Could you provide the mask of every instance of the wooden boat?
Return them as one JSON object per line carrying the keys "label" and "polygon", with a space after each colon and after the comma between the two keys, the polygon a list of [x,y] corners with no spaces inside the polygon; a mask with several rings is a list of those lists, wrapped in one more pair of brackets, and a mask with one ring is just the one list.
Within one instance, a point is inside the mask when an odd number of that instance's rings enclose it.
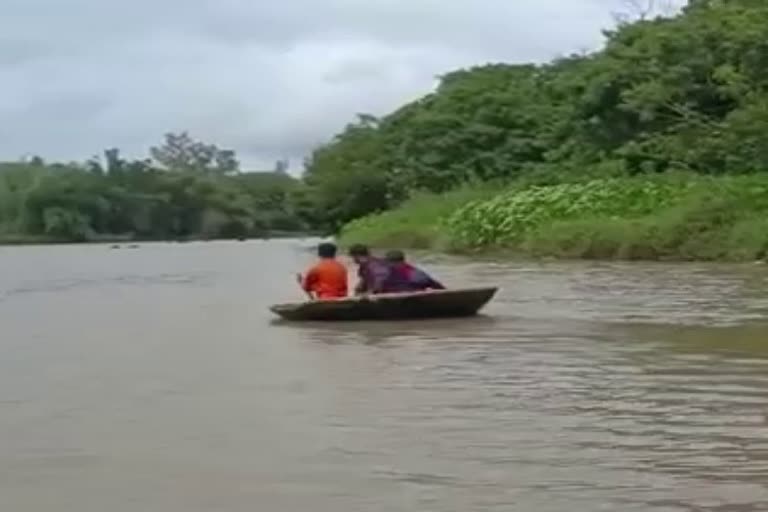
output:
{"label": "wooden boat", "polygon": [[292,321],[345,321],[464,317],[473,316],[492,299],[498,289],[494,287],[445,290],[433,290],[421,292],[383,294],[342,299],[309,301],[305,302],[274,305],[269,309],[284,319]]}

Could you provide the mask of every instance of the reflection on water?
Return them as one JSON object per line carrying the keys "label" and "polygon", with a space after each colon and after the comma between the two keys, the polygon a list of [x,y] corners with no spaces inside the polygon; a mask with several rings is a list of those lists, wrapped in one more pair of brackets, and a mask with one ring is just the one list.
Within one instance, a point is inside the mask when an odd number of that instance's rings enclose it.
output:
{"label": "reflection on water", "polygon": [[451,332],[452,336],[467,339],[477,332],[492,329],[500,322],[497,318],[484,314],[471,318],[427,320],[409,320],[393,322],[367,321],[343,323],[329,322],[311,322],[299,323],[289,322],[278,319],[271,321],[272,326],[305,333],[306,338],[334,345],[341,344],[388,345],[395,347],[397,340],[406,338],[410,336],[423,337],[426,329],[435,334],[437,339],[443,339],[446,331]]}
{"label": "reflection on water", "polygon": [[456,320],[292,325],[274,321],[267,311],[269,303],[300,299],[291,276],[311,258],[302,243],[283,241],[271,243],[149,244],[133,251],[110,251],[103,247],[0,248],[0,510],[131,511],[373,510],[461,511],[490,510],[768,511],[768,374],[767,269],[762,266],[472,262],[443,258],[426,259],[429,269],[453,285],[499,284],[503,289],[480,318]]}

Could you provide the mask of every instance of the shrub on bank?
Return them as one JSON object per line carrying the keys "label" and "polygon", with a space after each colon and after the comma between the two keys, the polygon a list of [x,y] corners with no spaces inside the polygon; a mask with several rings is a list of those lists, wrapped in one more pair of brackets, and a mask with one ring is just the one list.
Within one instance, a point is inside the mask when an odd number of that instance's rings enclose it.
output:
{"label": "shrub on bank", "polygon": [[487,189],[481,192],[466,189],[442,196],[424,195],[413,199],[395,210],[356,221],[345,228],[341,239],[346,242],[360,241],[372,245],[446,249],[456,251],[509,250],[532,256],[570,258],[648,260],[716,260],[743,261],[764,258],[768,249],[768,177],[761,175],[714,177],[678,175],[597,180],[548,186],[517,186],[489,197]]}
{"label": "shrub on bank", "polygon": [[442,219],[446,218],[458,209],[470,202],[490,198],[499,189],[488,184],[480,186],[465,186],[444,194],[420,193],[415,195],[395,209],[357,219],[346,225],[342,230],[339,238],[342,245],[349,245],[353,243],[361,243],[380,248],[403,247],[417,249],[440,248],[446,241],[441,224]]}
{"label": "shrub on bank", "polygon": [[764,257],[768,243],[768,178],[761,176],[710,178],[677,176],[593,181],[585,184],[569,184],[507,192],[489,201],[470,203],[446,219],[445,224],[453,248],[459,250],[506,248],[534,255],[568,258],[617,259],[749,260]]}
{"label": "shrub on bank", "polygon": [[587,219],[635,218],[657,211],[680,200],[694,185],[694,181],[681,179],[624,179],[595,180],[583,183],[567,183],[550,186],[537,186],[520,189],[512,189],[489,200],[469,203],[446,219],[445,225],[452,243],[456,248],[517,247],[528,235],[542,226],[555,224],[561,221]]}

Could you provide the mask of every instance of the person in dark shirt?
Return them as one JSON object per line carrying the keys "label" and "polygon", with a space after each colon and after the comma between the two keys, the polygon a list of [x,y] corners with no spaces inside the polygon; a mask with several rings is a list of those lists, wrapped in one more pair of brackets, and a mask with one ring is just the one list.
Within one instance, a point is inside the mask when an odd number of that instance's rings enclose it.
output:
{"label": "person in dark shirt", "polygon": [[392,268],[390,264],[384,260],[372,256],[367,246],[360,244],[356,244],[351,247],[349,251],[350,256],[358,266],[358,282],[355,288],[355,295],[386,293],[391,291],[389,284],[392,278]]}
{"label": "person in dark shirt", "polygon": [[392,267],[392,275],[389,281],[391,291],[399,291],[404,292],[409,291],[438,290],[446,289],[444,285],[431,277],[429,274],[407,262],[403,252],[398,250],[394,250],[387,253],[386,260]]}

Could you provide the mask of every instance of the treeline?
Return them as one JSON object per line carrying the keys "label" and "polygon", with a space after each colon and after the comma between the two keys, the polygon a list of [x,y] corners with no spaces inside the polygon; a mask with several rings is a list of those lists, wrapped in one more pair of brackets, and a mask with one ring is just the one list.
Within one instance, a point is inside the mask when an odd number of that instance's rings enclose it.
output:
{"label": "treeline", "polygon": [[[48,164],[40,160],[0,165],[0,233],[69,240],[87,240],[116,234],[150,239],[262,236],[271,232],[318,230],[334,233],[353,220],[396,207],[412,197],[458,190],[498,190],[500,185],[547,185],[682,171],[702,175],[742,174],[768,171],[768,3],[764,0],[693,0],[677,15],[622,23],[605,33],[606,45],[595,53],[565,57],[545,64],[495,64],[447,73],[434,92],[381,118],[363,114],[326,144],[316,148],[306,160],[304,177],[295,180],[284,172],[241,173],[235,153],[196,141],[185,134],[171,134],[143,160],[125,161],[116,149],[107,151],[104,159],[78,164]],[[424,211],[437,212],[423,201]]]}
{"label": "treeline", "polygon": [[286,232],[303,232],[311,229],[311,212],[301,210],[303,189],[300,181],[286,174],[283,162],[270,172],[240,172],[239,163],[234,152],[194,140],[186,133],[166,135],[164,143],[150,149],[151,158],[130,161],[123,159],[116,148],[105,151],[104,158],[70,164],[48,163],[37,157],[25,162],[0,163],[0,241],[85,241],[122,238],[133,239],[247,238]]}
{"label": "treeline", "polygon": [[768,3],[764,0],[691,0],[681,13],[669,18],[641,19],[605,32],[606,44],[599,52],[562,58],[543,65],[490,65],[445,74],[435,92],[382,118],[364,115],[308,158],[305,180],[317,219],[329,228],[338,228],[353,219],[396,206],[417,191],[439,193],[476,182],[524,182],[552,184],[590,179],[681,171],[713,175],[768,171]]}

